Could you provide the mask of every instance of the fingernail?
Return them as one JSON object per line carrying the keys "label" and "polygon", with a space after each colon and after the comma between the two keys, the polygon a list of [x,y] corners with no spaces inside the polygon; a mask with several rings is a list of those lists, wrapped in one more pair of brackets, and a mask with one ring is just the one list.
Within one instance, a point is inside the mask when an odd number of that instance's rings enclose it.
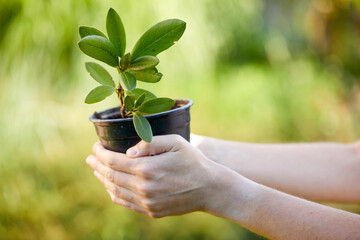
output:
{"label": "fingernail", "polygon": [[129,157],[135,157],[137,153],[137,150],[136,145],[135,147],[129,148],[126,153]]}
{"label": "fingernail", "polygon": [[94,160],[92,156],[88,156],[86,159],[86,163],[90,165],[91,164],[95,161]]}

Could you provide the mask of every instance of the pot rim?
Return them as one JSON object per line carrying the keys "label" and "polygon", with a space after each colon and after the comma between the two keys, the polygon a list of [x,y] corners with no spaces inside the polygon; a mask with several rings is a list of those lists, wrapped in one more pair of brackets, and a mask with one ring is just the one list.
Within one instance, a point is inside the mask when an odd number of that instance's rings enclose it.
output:
{"label": "pot rim", "polygon": [[[189,102],[185,105],[178,108],[172,109],[164,112],[159,113],[143,116],[149,119],[150,118],[158,117],[164,115],[174,112],[179,111],[183,109],[189,108],[193,105],[193,101],[190,99],[173,99],[176,101],[187,101]],[[122,122],[133,121],[133,118],[128,118],[108,119],[100,119],[96,118],[94,114],[91,114],[89,118],[90,121],[94,123],[105,122],[111,123],[112,122]],[[103,112],[109,111],[120,107],[114,107],[112,108],[107,109],[97,112],[100,114],[105,113]]]}

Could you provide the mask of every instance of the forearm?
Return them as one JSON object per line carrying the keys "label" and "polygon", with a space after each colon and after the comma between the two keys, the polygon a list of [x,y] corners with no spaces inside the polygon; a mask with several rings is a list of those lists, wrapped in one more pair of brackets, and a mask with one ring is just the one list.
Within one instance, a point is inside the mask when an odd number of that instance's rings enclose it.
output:
{"label": "forearm", "polygon": [[360,161],[353,145],[349,144],[325,143],[297,144],[251,144],[227,141],[204,137],[199,143],[198,147],[206,156],[213,160],[234,170],[244,176],[254,181],[279,190],[298,196],[317,201],[350,202],[360,202]]}
{"label": "forearm", "polygon": [[208,211],[213,214],[234,221],[259,234],[273,239],[360,239],[360,216],[350,213],[328,207],[299,198],[289,195],[253,182],[237,174],[230,174],[227,171],[226,178],[222,175],[222,180],[217,182],[217,189],[222,197],[220,202],[215,202],[213,209]]}

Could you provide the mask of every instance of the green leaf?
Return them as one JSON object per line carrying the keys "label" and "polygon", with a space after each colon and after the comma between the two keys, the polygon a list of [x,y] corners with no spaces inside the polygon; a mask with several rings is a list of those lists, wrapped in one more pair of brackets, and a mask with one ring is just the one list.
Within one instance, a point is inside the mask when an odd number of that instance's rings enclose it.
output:
{"label": "green leaf", "polygon": [[145,94],[145,100],[143,101],[148,101],[148,100],[156,98],[156,95],[147,90],[145,90],[140,88],[136,88],[131,91],[126,91],[126,94],[134,96],[136,99],[140,97],[139,96],[143,94],[144,92]]}
{"label": "green leaf", "polygon": [[87,55],[103,62],[108,64],[109,65],[114,67],[118,66],[118,59],[115,48],[114,47],[110,42],[109,40],[103,37],[99,36],[91,35],[92,36],[87,36],[80,40],[78,44],[80,49]]}
{"label": "green leaf", "polygon": [[165,111],[169,109],[173,106],[175,102],[173,99],[167,98],[154,98],[156,99],[152,99],[145,102],[140,106],[138,110],[141,112],[145,113],[149,113],[152,114],[161,112]]}
{"label": "green leaf", "polygon": [[153,26],[144,33],[137,42],[134,47],[131,54],[133,59],[143,56],[148,55],[155,56],[161,52],[167,49],[173,45],[175,41],[178,41],[184,33],[186,27],[186,23],[178,19],[170,19],[158,23]]}
{"label": "green leaf", "polygon": [[161,80],[162,76],[163,76],[162,74],[158,72],[158,71],[155,67],[153,68],[137,71],[133,70],[129,71],[135,76],[136,80],[142,81],[144,82],[155,83]]}
{"label": "green leaf", "polygon": [[115,84],[110,75],[103,67],[96,63],[92,62],[86,62],[85,65],[87,70],[94,79],[98,82],[103,85],[107,85],[115,87]]}
{"label": "green leaf", "polygon": [[98,102],[103,100],[107,97],[111,95],[115,92],[115,89],[113,87],[109,86],[99,86],[92,90],[87,96],[85,100],[85,103],[90,104]]}
{"label": "green leaf", "polygon": [[140,138],[145,141],[149,143],[152,141],[152,137],[153,135],[151,127],[147,119],[143,116],[137,113],[134,113],[133,120],[134,126],[137,133]]}
{"label": "green leaf", "polygon": [[132,110],[134,106],[134,101],[132,100],[134,100],[131,96],[127,95],[124,100],[125,107],[128,111]]}
{"label": "green leaf", "polygon": [[136,86],[136,80],[134,76],[134,75],[129,72],[121,72],[120,77],[120,82],[121,86],[125,88],[127,90],[133,90]]}
{"label": "green leaf", "polygon": [[131,62],[131,57],[130,53],[128,53],[124,55],[120,60],[120,65],[122,70],[124,70],[128,68]]}
{"label": "green leaf", "polygon": [[133,104],[134,106],[135,104],[135,102],[137,98],[133,95],[126,95],[129,96]]}
{"label": "green leaf", "polygon": [[159,63],[159,59],[157,57],[153,56],[144,56],[140,57],[131,62],[131,64],[129,68],[132,70],[142,70],[154,67]]}
{"label": "green leaf", "polygon": [[135,108],[137,108],[144,102],[145,98],[145,93],[144,93],[140,95],[135,102]]}
{"label": "green leaf", "polygon": [[122,57],[125,51],[126,43],[126,37],[124,27],[120,17],[117,13],[113,8],[110,8],[107,15],[106,24],[107,31],[109,38],[110,42],[113,44],[116,49],[116,52],[119,57]]}
{"label": "green leaf", "polygon": [[90,35],[95,35],[100,36],[106,38],[105,34],[103,33],[99,30],[95,28],[83,26],[80,26],[79,29],[79,33],[81,38],[83,38]]}

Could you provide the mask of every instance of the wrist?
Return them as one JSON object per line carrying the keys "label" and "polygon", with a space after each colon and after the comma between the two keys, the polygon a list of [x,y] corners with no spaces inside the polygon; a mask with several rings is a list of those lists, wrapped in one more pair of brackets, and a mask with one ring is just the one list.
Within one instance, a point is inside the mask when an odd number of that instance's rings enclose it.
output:
{"label": "wrist", "polygon": [[217,151],[222,148],[220,147],[219,146],[219,142],[214,138],[203,136],[192,134],[191,137],[191,144],[201,151],[205,156],[211,160],[219,163],[219,159]]}
{"label": "wrist", "polygon": [[259,192],[258,184],[255,183],[232,170],[219,164],[212,162],[212,164],[217,165],[212,170],[210,182],[209,182],[207,191],[204,211],[213,215],[228,219],[239,223],[245,226],[250,221],[255,204],[256,199]]}

